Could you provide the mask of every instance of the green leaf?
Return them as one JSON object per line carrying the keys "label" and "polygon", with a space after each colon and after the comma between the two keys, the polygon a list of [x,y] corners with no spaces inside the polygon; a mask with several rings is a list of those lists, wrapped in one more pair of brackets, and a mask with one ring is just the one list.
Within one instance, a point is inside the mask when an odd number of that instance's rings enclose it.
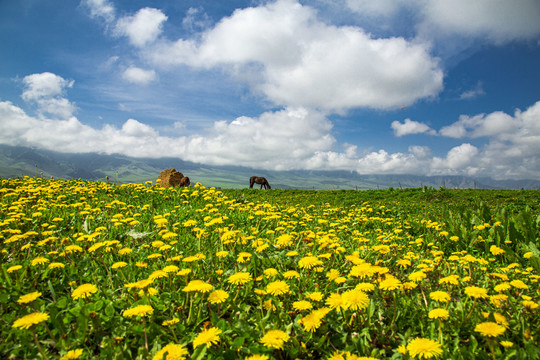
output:
{"label": "green leaf", "polygon": [[205,355],[207,350],[207,346],[203,345],[201,345],[196,348],[191,357],[194,360],[199,360],[203,359]]}
{"label": "green leaf", "polygon": [[65,296],[64,296],[60,298],[55,302],[56,307],[61,309],[65,309],[67,306],[68,302],[68,298]]}

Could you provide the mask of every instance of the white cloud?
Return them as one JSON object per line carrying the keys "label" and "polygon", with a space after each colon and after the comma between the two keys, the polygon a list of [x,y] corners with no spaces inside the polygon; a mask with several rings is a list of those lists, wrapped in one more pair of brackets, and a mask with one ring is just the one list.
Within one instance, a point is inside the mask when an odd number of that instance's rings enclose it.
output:
{"label": "white cloud", "polygon": [[375,0],[377,1],[369,0],[345,0],[348,8],[359,14],[363,15],[372,16],[392,16],[396,14],[399,10],[405,3],[399,0]]}
{"label": "white cloud", "polygon": [[461,115],[458,121],[450,125],[443,127],[439,132],[440,135],[448,137],[456,138],[471,137],[469,138],[488,137],[494,137],[505,136],[517,130],[520,125],[519,120],[503,112],[498,111],[488,114],[489,115],[482,114],[474,116]]}
{"label": "white cloud", "polygon": [[156,72],[153,70],[146,70],[136,67],[131,66],[124,71],[122,75],[123,79],[129,82],[142,85],[146,85],[156,80]]}
{"label": "white cloud", "polygon": [[236,165],[278,170],[297,169],[312,169],[323,170],[334,169],[356,171],[361,174],[406,174],[491,176],[497,178],[540,178],[540,106],[540,101],[523,111],[518,110],[512,118],[513,129],[495,134],[493,130],[503,116],[497,113],[473,117],[476,127],[470,133],[486,133],[486,124],[494,124],[489,133],[489,143],[481,148],[469,143],[464,143],[454,147],[443,157],[433,156],[430,149],[424,146],[410,146],[407,152],[390,153],[383,149],[359,154],[357,146],[345,143],[343,152],[335,152],[336,139],[331,135],[332,124],[322,113],[310,111],[302,108],[290,108],[279,111],[267,112],[258,117],[240,117],[232,121],[218,121],[204,134],[185,136],[163,136],[155,129],[134,119],[128,119],[120,128],[109,125],[96,129],[82,123],[74,117],[64,120],[31,117],[9,101],[0,102],[0,144],[34,146],[62,152],[97,152],[109,154],[117,153],[138,157],[160,157],[165,154],[186,160],[217,165]]}
{"label": "white cloud", "polygon": [[83,0],[82,3],[86,5],[90,10],[90,15],[95,18],[104,18],[105,22],[110,23],[114,21],[115,17],[115,9],[113,5],[107,0]]}
{"label": "white cloud", "polygon": [[[479,163],[479,149],[469,143],[465,143],[451,149],[447,154],[445,158],[434,157],[431,166],[431,173],[435,175],[449,174],[454,175],[460,175],[458,174],[473,176],[480,174]],[[484,176],[490,176],[486,174],[481,174]]]}
{"label": "white cloud", "polygon": [[24,101],[37,105],[39,114],[46,114],[56,116],[64,119],[69,117],[74,113],[76,109],[75,105],[63,97],[65,94],[65,88],[71,88],[75,84],[73,80],[66,80],[59,76],[48,72],[29,75],[23,78],[24,89],[22,95]]}
{"label": "white cloud", "polygon": [[204,12],[202,8],[198,8],[190,7],[186,13],[186,15],[182,21],[182,26],[189,31],[193,32],[194,31],[198,31],[207,27],[212,23],[208,15]]}
{"label": "white cloud", "polygon": [[423,26],[429,31],[435,27],[447,33],[453,33],[466,36],[472,36],[486,38],[498,43],[504,42],[515,39],[529,39],[540,35],[540,3],[536,0],[515,0],[511,1],[501,0],[432,0],[420,3],[424,5],[425,22]]}
{"label": "white cloud", "polygon": [[472,89],[465,91],[464,92],[460,94],[460,100],[467,100],[476,98],[480,96],[485,95],[485,90],[484,92],[482,82],[478,82],[476,86]]}
{"label": "white cloud", "polygon": [[[431,40],[435,39],[439,40],[449,36],[460,36],[484,39],[498,44],[513,40],[532,39],[540,35],[540,3],[536,0],[516,0],[512,1],[502,0],[409,0],[405,1],[401,0],[344,0],[347,7],[362,17],[393,18],[394,23],[402,24],[403,19],[396,18],[403,15],[402,10],[407,11],[420,38]],[[391,24],[383,20],[382,24],[386,25]]]}
{"label": "white cloud", "polygon": [[142,47],[156,40],[157,37],[161,34],[163,22],[167,20],[167,16],[161,12],[161,10],[145,7],[147,8],[140,9],[134,16],[127,16],[119,19],[116,25],[116,33],[119,35],[127,36],[131,44],[138,47]]}
{"label": "white cloud", "polygon": [[262,94],[276,105],[313,108],[329,111],[340,111],[355,107],[394,108],[413,103],[420,99],[435,96],[442,88],[443,75],[437,60],[430,56],[428,45],[410,42],[402,38],[374,38],[357,27],[346,26],[338,27],[325,24],[318,19],[315,10],[292,0],[279,0],[262,6],[237,10],[229,17],[222,19],[214,28],[203,33],[200,41],[180,39],[172,43],[163,41],[147,50],[147,57],[157,65],[166,66],[185,64],[201,68],[224,67],[239,78],[249,82],[254,90]]}
{"label": "white cloud", "polygon": [[406,135],[423,133],[427,133],[433,136],[436,132],[427,125],[423,123],[417,122],[407,118],[402,124],[398,121],[393,121],[391,126],[394,131],[394,136],[400,137]]}

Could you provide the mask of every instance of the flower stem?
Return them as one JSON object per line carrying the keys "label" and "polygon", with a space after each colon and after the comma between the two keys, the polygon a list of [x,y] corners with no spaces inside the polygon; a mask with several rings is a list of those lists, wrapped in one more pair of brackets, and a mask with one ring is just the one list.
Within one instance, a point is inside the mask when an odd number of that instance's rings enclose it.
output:
{"label": "flower stem", "polygon": [[38,350],[43,358],[47,360],[48,358],[39,343],[36,335],[35,330],[32,330],[32,334],[33,334],[34,341],[38,349]]}

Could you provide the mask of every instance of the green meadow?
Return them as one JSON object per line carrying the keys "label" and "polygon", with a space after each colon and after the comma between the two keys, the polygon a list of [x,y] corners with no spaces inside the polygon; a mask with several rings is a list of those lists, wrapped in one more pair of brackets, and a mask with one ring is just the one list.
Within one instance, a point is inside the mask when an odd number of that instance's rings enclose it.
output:
{"label": "green meadow", "polygon": [[0,179],[0,238],[1,248],[0,299],[0,357],[8,359],[347,359],[529,359],[540,358],[540,295],[538,281],[540,277],[540,191],[524,190],[457,190],[427,188],[348,191],[217,189],[196,185],[192,188],[164,189],[151,183],[118,185],[112,183],[23,177],[15,179]]}

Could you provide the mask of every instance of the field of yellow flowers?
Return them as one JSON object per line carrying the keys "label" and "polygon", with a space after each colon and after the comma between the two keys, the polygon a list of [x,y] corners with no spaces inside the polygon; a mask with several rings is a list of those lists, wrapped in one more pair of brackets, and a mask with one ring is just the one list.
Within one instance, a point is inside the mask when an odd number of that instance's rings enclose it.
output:
{"label": "field of yellow flowers", "polygon": [[17,179],[0,179],[0,238],[1,248],[0,301],[0,357],[7,359],[113,359],[448,359],[532,359],[540,357],[540,260],[539,256],[540,194],[536,191],[492,192],[433,189],[327,192],[288,190],[218,190],[197,184],[194,188],[164,189],[150,183],[121,185],[24,177]]}

